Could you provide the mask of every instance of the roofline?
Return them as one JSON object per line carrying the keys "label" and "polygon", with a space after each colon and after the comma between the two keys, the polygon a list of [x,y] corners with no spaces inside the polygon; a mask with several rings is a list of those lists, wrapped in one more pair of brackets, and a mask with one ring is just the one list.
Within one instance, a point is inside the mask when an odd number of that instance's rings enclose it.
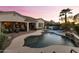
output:
{"label": "roofline", "polygon": [[0,13],[13,13],[17,14],[22,17],[25,18],[29,17],[36,20],[40,20],[40,19],[44,21],[47,21],[42,18],[36,18],[28,16],[25,16],[15,11],[0,11]]}

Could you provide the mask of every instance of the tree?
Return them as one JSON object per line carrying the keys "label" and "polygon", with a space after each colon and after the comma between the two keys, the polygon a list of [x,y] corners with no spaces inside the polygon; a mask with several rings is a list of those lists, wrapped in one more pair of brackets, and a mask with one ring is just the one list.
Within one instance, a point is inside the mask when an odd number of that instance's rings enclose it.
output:
{"label": "tree", "polygon": [[62,23],[63,27],[62,28],[66,30],[69,30],[70,28],[67,17],[67,14],[71,14],[71,12],[72,14],[71,9],[68,8],[66,9],[61,10],[60,15],[58,15],[62,18],[61,16],[66,16],[62,19],[59,19],[63,21],[64,20],[65,21],[64,26]]}
{"label": "tree", "polygon": [[62,17],[60,16],[65,16],[65,25],[67,22],[67,13],[71,13],[73,12],[69,12],[72,10],[68,8],[66,9],[61,10],[60,15],[58,16]]}

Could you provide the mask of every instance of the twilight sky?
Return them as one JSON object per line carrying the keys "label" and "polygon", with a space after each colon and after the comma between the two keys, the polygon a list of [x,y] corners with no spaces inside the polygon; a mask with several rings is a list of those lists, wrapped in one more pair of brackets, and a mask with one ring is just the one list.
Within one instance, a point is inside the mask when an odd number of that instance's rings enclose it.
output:
{"label": "twilight sky", "polygon": [[73,15],[77,14],[78,12],[79,14],[79,6],[0,6],[0,11],[16,11],[21,14],[27,16],[29,16],[37,18],[42,18],[49,21],[49,20],[53,20],[57,22],[59,19],[59,14],[61,10],[65,8],[69,8],[72,9]]}

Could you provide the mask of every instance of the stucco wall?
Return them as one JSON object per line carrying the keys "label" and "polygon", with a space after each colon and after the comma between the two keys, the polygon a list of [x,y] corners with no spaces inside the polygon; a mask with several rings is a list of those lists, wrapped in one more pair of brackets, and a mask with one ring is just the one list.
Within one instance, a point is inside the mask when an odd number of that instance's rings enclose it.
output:
{"label": "stucco wall", "polygon": [[[36,27],[38,29],[43,29],[44,27],[44,22],[43,20],[37,20]],[[42,27],[39,27],[39,23],[42,23],[43,25]]]}

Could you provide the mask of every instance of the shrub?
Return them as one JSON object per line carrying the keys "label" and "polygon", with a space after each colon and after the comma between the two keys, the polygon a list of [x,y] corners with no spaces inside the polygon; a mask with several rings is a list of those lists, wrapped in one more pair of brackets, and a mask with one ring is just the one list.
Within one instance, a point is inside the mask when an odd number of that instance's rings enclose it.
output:
{"label": "shrub", "polygon": [[67,24],[63,23],[62,25],[61,23],[61,28],[65,30],[69,30],[70,28],[70,24],[68,22]]}
{"label": "shrub", "polygon": [[6,35],[0,32],[0,50],[3,50],[4,49],[3,45],[4,47],[4,43],[8,38]]}
{"label": "shrub", "polygon": [[79,25],[75,25],[74,30],[75,28],[75,30],[79,35]]}

